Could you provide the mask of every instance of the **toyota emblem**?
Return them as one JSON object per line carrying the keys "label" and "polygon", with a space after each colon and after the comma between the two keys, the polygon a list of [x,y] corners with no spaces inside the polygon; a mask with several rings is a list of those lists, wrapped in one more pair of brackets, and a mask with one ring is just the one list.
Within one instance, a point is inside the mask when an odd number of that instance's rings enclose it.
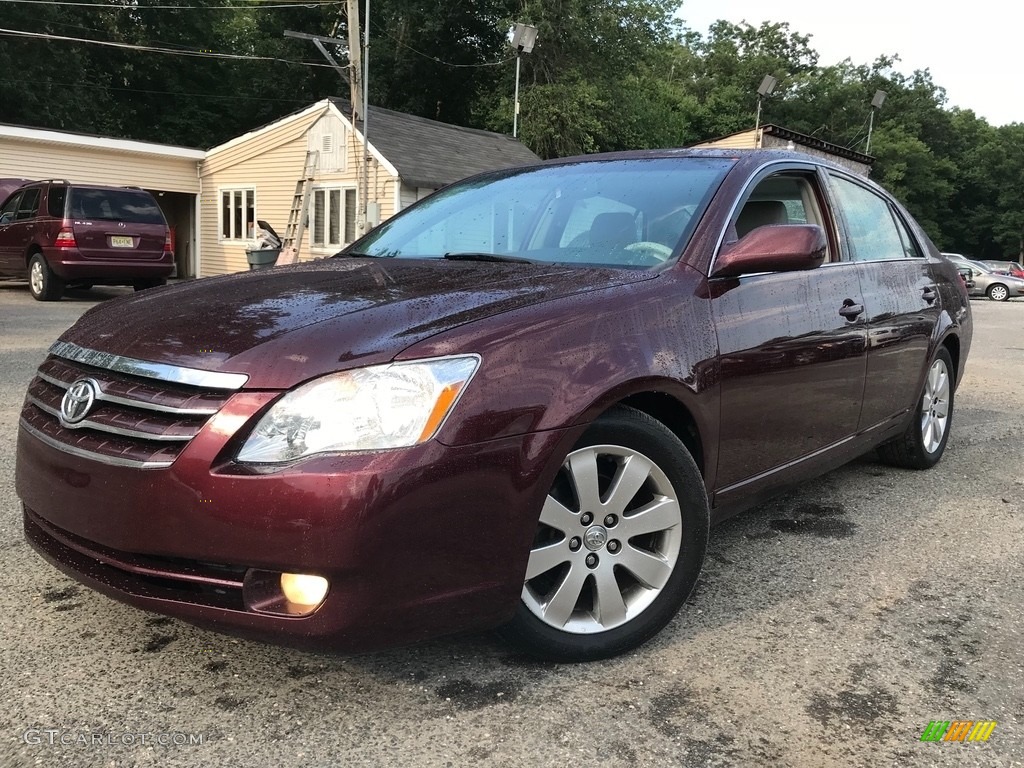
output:
{"label": "toyota emblem", "polygon": [[62,398],[60,410],[61,420],[67,424],[75,424],[80,422],[87,416],[95,401],[99,388],[98,384],[92,379],[84,378],[76,381],[71,385]]}

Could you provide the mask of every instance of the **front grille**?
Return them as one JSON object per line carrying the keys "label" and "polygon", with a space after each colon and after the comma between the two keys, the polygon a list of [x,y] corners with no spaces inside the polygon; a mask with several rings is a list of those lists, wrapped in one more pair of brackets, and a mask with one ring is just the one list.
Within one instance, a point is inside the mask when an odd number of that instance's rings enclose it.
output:
{"label": "front grille", "polygon": [[[222,408],[235,388],[203,386],[203,371],[163,365],[158,366],[111,355],[106,355],[63,343],[54,346],[30,385],[21,416],[21,427],[39,440],[66,452],[115,465],[149,469],[168,468],[212,416]],[[90,379],[97,397],[84,419],[73,425],[61,418],[61,402],[67,390],[79,379]],[[219,385],[225,382],[225,374],[210,373]],[[201,382],[197,384],[176,383],[183,380]]]}

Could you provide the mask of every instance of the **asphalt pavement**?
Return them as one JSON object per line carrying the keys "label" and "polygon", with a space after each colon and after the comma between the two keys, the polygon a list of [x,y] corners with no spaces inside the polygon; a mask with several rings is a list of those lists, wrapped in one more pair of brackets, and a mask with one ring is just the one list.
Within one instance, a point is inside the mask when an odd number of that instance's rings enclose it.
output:
{"label": "asphalt pavement", "polygon": [[[127,289],[94,289],[51,304],[33,302],[24,284],[0,283],[0,741],[0,766],[74,767],[427,766],[1024,766],[1024,301],[974,300],[975,337],[966,377],[957,395],[952,437],[941,465],[925,473],[888,468],[868,456],[713,529],[708,561],[695,594],[669,627],[645,647],[617,659],[573,667],[535,663],[511,651],[491,635],[462,636],[361,656],[314,654],[243,641],[143,612],[88,591],[47,564],[24,542],[13,474],[16,425],[24,391],[49,344],[89,306]],[[920,737],[931,721],[996,721],[985,743],[923,742]]]}

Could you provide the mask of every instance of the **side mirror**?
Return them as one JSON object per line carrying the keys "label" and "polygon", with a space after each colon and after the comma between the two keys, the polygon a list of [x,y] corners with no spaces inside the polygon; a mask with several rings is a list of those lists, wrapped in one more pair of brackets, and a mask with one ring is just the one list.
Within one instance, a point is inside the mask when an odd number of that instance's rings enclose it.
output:
{"label": "side mirror", "polygon": [[13,213],[8,212],[6,213],[0,214],[0,225],[5,225],[9,223],[13,220]]}
{"label": "side mirror", "polygon": [[767,225],[756,228],[739,240],[723,246],[715,262],[711,277],[735,277],[746,274],[765,272],[782,272],[815,269],[823,263],[827,249],[827,239],[821,226],[800,224],[796,225]]}

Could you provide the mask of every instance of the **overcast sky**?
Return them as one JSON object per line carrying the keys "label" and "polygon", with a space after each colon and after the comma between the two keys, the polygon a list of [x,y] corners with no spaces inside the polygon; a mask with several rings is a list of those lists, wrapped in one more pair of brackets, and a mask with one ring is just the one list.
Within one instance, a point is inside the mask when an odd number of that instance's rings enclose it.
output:
{"label": "overcast sky", "polygon": [[897,54],[901,57],[896,69],[907,74],[916,69],[931,69],[933,81],[947,91],[947,105],[970,109],[993,125],[1024,121],[1024,4],[1017,0],[974,0],[956,4],[918,0],[863,0],[841,4],[824,0],[787,0],[775,3],[764,0],[684,0],[679,14],[689,28],[704,34],[715,20],[745,21],[757,27],[762,21],[788,22],[791,31],[811,36],[810,45],[819,53],[821,66],[851,58],[855,64],[871,64],[879,54]]}

